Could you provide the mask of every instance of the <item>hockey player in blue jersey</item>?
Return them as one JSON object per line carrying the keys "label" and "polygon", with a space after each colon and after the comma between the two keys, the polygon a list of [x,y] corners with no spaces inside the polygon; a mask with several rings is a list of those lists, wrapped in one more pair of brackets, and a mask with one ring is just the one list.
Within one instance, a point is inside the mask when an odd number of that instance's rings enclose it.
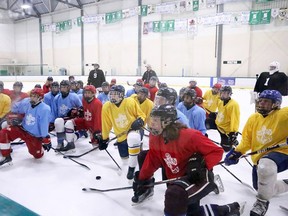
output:
{"label": "hockey player in blue jersey", "polygon": [[[50,116],[50,110],[49,106],[42,102],[44,94],[42,89],[36,88],[31,91],[30,100],[30,105],[27,100],[23,101],[23,106],[18,106],[18,110],[14,109],[14,113],[8,114],[8,119],[9,127],[4,129],[0,131],[0,150],[3,157],[0,160],[0,166],[6,163],[11,163],[12,159],[10,154],[11,150],[10,142],[16,139],[16,138],[20,138],[25,141],[27,147],[29,152],[33,157],[37,159],[42,157],[44,153],[43,148],[48,151],[49,151],[51,147],[51,143],[50,138],[48,134],[48,128]],[[24,115],[22,122],[17,119],[22,115]],[[19,121],[22,124],[19,125]]]}
{"label": "hockey player in blue jersey", "polygon": [[60,87],[58,82],[56,81],[54,81],[53,83],[52,81],[51,88],[50,92],[46,93],[44,96],[44,101],[43,99],[44,103],[45,103],[50,106],[51,110],[52,108],[52,104],[54,99],[59,93],[59,89]]}
{"label": "hockey player in blue jersey", "polygon": [[[80,99],[77,94],[70,92],[70,82],[67,80],[62,80],[60,83],[60,94],[58,95],[54,98],[54,102],[52,106],[52,120],[54,120],[55,129],[57,137],[57,142],[58,144],[56,149],[62,151],[67,151],[76,147],[74,146],[73,148],[67,144],[68,145],[64,146],[65,134],[65,130],[64,123],[65,125],[65,120],[71,119],[77,117],[79,113],[78,112],[82,106],[82,103]],[[81,134],[80,137],[82,136]]]}

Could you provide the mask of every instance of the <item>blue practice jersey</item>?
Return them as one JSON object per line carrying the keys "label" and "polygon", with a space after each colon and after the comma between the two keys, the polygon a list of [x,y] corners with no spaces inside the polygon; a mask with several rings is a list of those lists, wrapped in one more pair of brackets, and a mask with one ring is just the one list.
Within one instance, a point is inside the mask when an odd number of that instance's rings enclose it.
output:
{"label": "blue practice jersey", "polygon": [[70,92],[67,97],[63,98],[61,93],[57,95],[54,99],[54,103],[52,105],[52,121],[50,122],[54,122],[56,118],[61,118],[66,117],[68,112],[73,108],[80,108],[82,105],[82,103],[78,95]]}
{"label": "blue practice jersey", "polygon": [[26,113],[26,112],[29,108],[31,106],[30,101],[30,97],[26,98],[25,98],[13,104],[11,108],[11,112],[14,113],[19,113],[23,114]]}
{"label": "blue practice jersey", "polygon": [[129,89],[126,93],[125,97],[129,97],[133,94],[136,94],[134,87],[133,89]]}
{"label": "blue practice jersey", "polygon": [[206,132],[205,122],[206,118],[206,112],[202,108],[197,105],[195,105],[191,108],[188,111],[183,102],[180,102],[177,107],[188,119],[190,128],[198,130],[202,132],[202,134],[205,134]]}
{"label": "blue practice jersey", "polygon": [[180,110],[176,109],[177,113],[177,115],[178,121],[182,123],[183,124],[184,124],[189,128],[190,128],[189,124],[189,120],[188,119]]}
{"label": "blue practice jersey", "polygon": [[97,98],[103,103],[101,104],[103,104],[108,101],[109,101],[109,99],[108,94],[106,94],[103,92],[99,94]]}
{"label": "blue practice jersey", "polygon": [[43,99],[44,103],[46,103],[52,110],[52,104],[54,100],[54,99],[59,93],[58,94],[54,96],[51,92],[49,92],[45,94],[44,97],[44,101]]}
{"label": "blue practice jersey", "polygon": [[13,112],[21,114],[25,114],[25,115],[22,121],[22,127],[28,132],[32,135],[36,137],[44,137],[48,136],[48,130],[50,119],[51,111],[49,106],[43,102],[41,102],[33,108],[32,107],[30,103],[30,98],[25,98],[25,101],[24,99],[14,105]]}

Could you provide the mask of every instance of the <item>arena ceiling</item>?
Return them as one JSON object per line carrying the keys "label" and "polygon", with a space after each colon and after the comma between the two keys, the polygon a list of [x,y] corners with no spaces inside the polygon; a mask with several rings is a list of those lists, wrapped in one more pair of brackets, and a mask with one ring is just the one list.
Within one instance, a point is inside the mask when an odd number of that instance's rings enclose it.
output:
{"label": "arena ceiling", "polygon": [[81,9],[85,5],[99,3],[103,3],[101,2],[105,0],[0,0],[0,23],[7,23],[29,18],[33,17],[38,18],[42,15],[51,13],[71,8],[77,8]]}

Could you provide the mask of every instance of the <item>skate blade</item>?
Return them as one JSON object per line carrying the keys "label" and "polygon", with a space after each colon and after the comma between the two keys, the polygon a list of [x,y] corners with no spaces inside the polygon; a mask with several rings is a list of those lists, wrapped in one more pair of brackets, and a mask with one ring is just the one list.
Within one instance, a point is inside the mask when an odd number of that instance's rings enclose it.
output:
{"label": "skate blade", "polygon": [[153,195],[150,196],[146,198],[141,202],[136,203],[132,202],[131,205],[132,206],[142,206],[143,205],[148,201],[153,199]]}
{"label": "skate blade", "polygon": [[214,183],[217,185],[219,193],[222,192],[224,192],[224,187],[223,183],[219,174],[215,174],[217,175],[214,175]]}
{"label": "skate blade", "polygon": [[13,165],[13,162],[11,160],[10,162],[4,163],[4,164],[0,166],[0,168],[3,168],[8,167]]}

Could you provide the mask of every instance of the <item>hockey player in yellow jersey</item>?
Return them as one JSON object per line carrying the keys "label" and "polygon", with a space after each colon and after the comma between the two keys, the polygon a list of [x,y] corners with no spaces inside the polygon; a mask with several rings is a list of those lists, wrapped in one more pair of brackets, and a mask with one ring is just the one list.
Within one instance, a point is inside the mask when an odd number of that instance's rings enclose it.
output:
{"label": "hockey player in yellow jersey", "polygon": [[127,175],[127,179],[133,179],[135,168],[137,164],[137,156],[140,152],[140,144],[141,142],[139,130],[144,126],[144,122],[146,117],[140,107],[134,99],[130,97],[124,99],[125,92],[125,88],[121,85],[115,85],[111,87],[109,95],[109,100],[103,105],[102,112],[102,138],[99,143],[99,149],[102,150],[106,149],[108,145],[110,129],[111,131],[112,127],[116,135],[123,134],[123,135],[117,138],[118,149],[120,157],[124,159],[129,157],[128,163],[129,167]]}
{"label": "hockey player in yellow jersey", "polygon": [[204,108],[206,112],[206,116],[205,125],[207,130],[212,129],[216,129],[215,121],[217,114],[218,108],[218,104],[221,102],[220,97],[220,90],[222,86],[220,83],[217,83],[213,85],[211,89],[206,91],[203,97],[203,108]]}
{"label": "hockey player in yellow jersey", "polygon": [[[288,122],[288,107],[280,109],[282,98],[281,94],[276,90],[264,90],[260,95],[258,99],[257,109],[257,113],[252,114],[247,121],[243,130],[241,143],[236,148],[231,150],[226,156],[225,163],[227,165],[237,164],[242,154],[249,150],[256,151],[279,144],[287,142],[288,132],[287,128]],[[276,148],[270,151],[253,155],[251,158],[254,164],[252,173],[253,187],[258,191],[257,198],[250,213],[251,216],[261,216],[265,215],[269,205],[269,200],[274,196],[288,191],[288,179],[281,180],[277,180],[277,173],[288,169],[288,147],[282,147],[280,148]]]}
{"label": "hockey player in yellow jersey", "polygon": [[220,90],[220,97],[221,101],[218,105],[218,113],[215,122],[217,126],[217,130],[219,131],[221,137],[221,141],[220,143],[225,152],[229,151],[232,147],[233,145],[237,145],[238,144],[237,137],[240,121],[240,110],[239,105],[237,101],[231,98],[232,92],[232,88],[229,86],[223,86]]}
{"label": "hockey player in yellow jersey", "polygon": [[[144,122],[144,126],[145,126],[147,122],[153,107],[153,102],[148,98],[149,96],[149,90],[145,87],[140,87],[137,92],[137,94],[133,94],[129,97],[131,97],[137,102],[141,109],[144,113],[146,117],[145,121]],[[142,128],[140,129],[141,141],[143,140],[144,133],[144,129]]]}
{"label": "hockey player in yellow jersey", "polygon": [[[4,84],[1,80],[0,82],[0,130],[5,127],[6,127],[6,125],[4,126],[5,123],[4,122],[6,121],[5,118],[6,115],[10,112],[11,108],[11,101],[10,97],[3,93],[2,93],[4,88]],[[3,126],[2,128],[2,124],[3,122]]]}

